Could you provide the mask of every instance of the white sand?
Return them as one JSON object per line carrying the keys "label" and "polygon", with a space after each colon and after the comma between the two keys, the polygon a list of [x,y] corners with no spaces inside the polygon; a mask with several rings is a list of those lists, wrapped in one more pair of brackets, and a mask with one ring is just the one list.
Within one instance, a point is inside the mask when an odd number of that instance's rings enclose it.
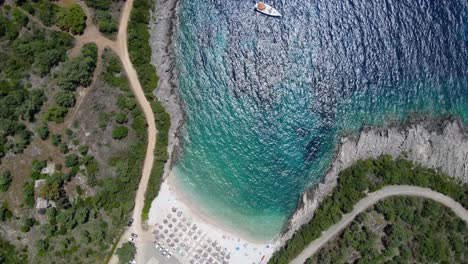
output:
{"label": "white sand", "polygon": [[[212,258],[213,263],[232,263],[253,264],[266,263],[271,256],[278,245],[273,245],[266,242],[262,243],[249,241],[249,240],[231,232],[222,227],[221,223],[214,223],[205,216],[200,214],[195,208],[189,206],[183,199],[182,195],[178,194],[170,180],[165,180],[162,185],[158,196],[153,202],[150,210],[148,222],[152,232],[159,229],[158,234],[153,233],[154,236],[159,236],[158,241],[167,249],[182,263],[190,263],[191,259],[195,263],[208,263],[209,258]],[[194,223],[198,229],[193,230]],[[221,254],[224,250],[224,259]],[[215,247],[212,245],[216,241]],[[162,229],[158,228],[161,224]],[[164,238],[160,237],[162,233]],[[170,238],[171,233],[174,235]],[[168,224],[172,224],[171,228]],[[173,228],[177,227],[177,231]],[[163,232],[167,229],[167,233]],[[170,175],[170,178],[175,175]]]}

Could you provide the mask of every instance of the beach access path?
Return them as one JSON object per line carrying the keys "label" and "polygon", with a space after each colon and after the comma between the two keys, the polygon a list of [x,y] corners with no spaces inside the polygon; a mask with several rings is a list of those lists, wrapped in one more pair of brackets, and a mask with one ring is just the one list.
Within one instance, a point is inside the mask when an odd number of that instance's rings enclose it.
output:
{"label": "beach access path", "polygon": [[332,226],[327,230],[317,239],[312,242],[303,250],[301,254],[294,259],[290,264],[303,264],[306,260],[317,252],[320,248],[337,235],[346,227],[348,226],[355,217],[379,201],[392,196],[412,196],[430,199],[440,203],[452,209],[455,214],[463,220],[468,223],[468,212],[462,205],[451,198],[440,193],[431,190],[427,188],[416,187],[414,186],[400,185],[402,186],[387,186],[378,191],[369,194],[355,205],[353,211],[343,216],[340,222]]}
{"label": "beach access path", "polygon": [[[130,85],[139,105],[143,111],[148,127],[148,131],[147,148],[142,171],[142,174],[135,198],[135,205],[133,211],[134,224],[120,237],[119,245],[126,241],[131,233],[135,233],[139,236],[135,243],[137,250],[136,259],[137,263],[143,263],[143,256],[141,250],[145,241],[151,241],[151,233],[142,228],[142,220],[141,215],[144,202],[144,196],[146,191],[152,168],[154,159],[154,154],[157,132],[154,114],[150,104],[146,98],[142,87],[139,81],[137,73],[130,59],[128,49],[128,38],[127,34],[128,24],[133,6],[133,0],[126,0],[121,16],[115,50],[120,58],[128,78]],[[118,263],[117,257],[114,253],[108,263]]]}

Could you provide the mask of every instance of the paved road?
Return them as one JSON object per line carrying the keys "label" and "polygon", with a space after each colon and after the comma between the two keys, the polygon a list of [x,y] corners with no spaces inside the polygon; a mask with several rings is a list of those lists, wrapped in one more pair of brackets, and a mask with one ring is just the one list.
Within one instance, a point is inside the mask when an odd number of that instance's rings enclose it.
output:
{"label": "paved road", "polygon": [[388,197],[395,196],[416,196],[431,199],[440,203],[452,209],[455,214],[468,223],[468,211],[460,204],[449,197],[426,188],[402,185],[400,186],[389,186],[370,194],[355,205],[353,211],[347,214],[345,214],[340,222],[332,226],[326,231],[322,233],[321,237],[315,240],[304,249],[302,253],[291,262],[291,264],[302,264],[332,238],[340,233],[344,228],[348,226],[355,217],[379,201]]}

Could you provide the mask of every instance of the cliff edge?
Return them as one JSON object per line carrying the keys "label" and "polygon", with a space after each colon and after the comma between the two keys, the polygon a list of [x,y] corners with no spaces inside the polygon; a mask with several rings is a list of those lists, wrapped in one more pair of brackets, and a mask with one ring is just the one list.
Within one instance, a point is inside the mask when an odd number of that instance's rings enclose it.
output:
{"label": "cliff edge", "polygon": [[395,158],[403,154],[408,159],[425,167],[432,168],[464,181],[468,182],[468,135],[461,121],[452,117],[440,120],[436,120],[429,118],[420,118],[416,120],[411,120],[402,125],[394,125],[384,128],[372,127],[364,129],[358,136],[345,136],[341,138],[341,143],[336,152],[334,161],[320,183],[304,193],[299,207],[288,223],[280,239],[281,244],[288,240],[302,225],[310,221],[315,210],[336,185],[339,172],[361,159],[376,158],[387,153]]}

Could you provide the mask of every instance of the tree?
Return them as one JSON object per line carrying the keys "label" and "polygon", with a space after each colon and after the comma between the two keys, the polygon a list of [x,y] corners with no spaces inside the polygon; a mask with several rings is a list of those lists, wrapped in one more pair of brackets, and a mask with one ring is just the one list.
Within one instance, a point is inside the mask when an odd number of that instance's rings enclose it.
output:
{"label": "tree", "polygon": [[89,209],[85,207],[81,207],[76,211],[75,215],[76,221],[79,223],[77,224],[82,224],[87,222],[89,217]]}
{"label": "tree", "polygon": [[44,160],[38,160],[36,159],[32,161],[32,170],[39,171],[40,171],[46,167],[47,166],[47,162]]}
{"label": "tree", "polygon": [[136,250],[135,245],[129,242],[125,242],[121,247],[117,249],[116,254],[118,255],[119,259],[119,263],[124,264],[129,262],[133,260],[136,253]]}
{"label": "tree", "polygon": [[26,14],[25,14],[18,8],[14,8],[12,12],[13,19],[16,23],[22,27],[26,26],[28,24],[29,20]]}
{"label": "tree", "polygon": [[117,23],[112,17],[109,11],[107,10],[98,10],[96,14],[97,15],[98,25],[100,31],[106,33],[112,33],[117,31],[118,27]]}
{"label": "tree", "polygon": [[23,190],[24,194],[24,201],[25,205],[31,208],[34,206],[34,183],[32,182],[27,182],[29,183],[25,183]]}
{"label": "tree", "polygon": [[122,124],[127,122],[127,117],[125,113],[121,112],[119,112],[118,114],[117,112],[115,119],[117,123]]}
{"label": "tree", "polygon": [[43,76],[50,72],[51,69],[55,66],[61,61],[63,60],[64,56],[63,52],[59,50],[54,49],[50,49],[38,54],[36,58],[35,59],[35,63],[38,69],[41,76]]}
{"label": "tree", "polygon": [[62,9],[57,15],[57,25],[63,30],[68,31],[74,34],[81,34],[84,32],[86,25],[86,15],[81,7],[76,4],[72,4],[70,8]]}
{"label": "tree", "polygon": [[110,8],[110,5],[111,1],[109,0],[86,0],[86,5],[95,9],[102,10],[106,10]]}
{"label": "tree", "polygon": [[82,155],[86,155],[88,152],[88,147],[84,145],[80,145],[78,148],[79,153]]}
{"label": "tree", "polygon": [[76,101],[74,93],[70,91],[64,90],[58,91],[54,98],[57,104],[64,107],[69,108],[74,106]]}
{"label": "tree", "polygon": [[11,172],[7,170],[8,171],[4,171],[0,176],[0,191],[2,192],[6,192],[9,188],[12,182]]}
{"label": "tree", "polygon": [[58,84],[61,89],[71,91],[75,91],[78,86],[88,86],[91,82],[93,73],[96,66],[97,58],[97,46],[93,43],[88,43],[83,46],[82,50],[82,54],[76,58],[68,61],[64,64],[62,69],[58,76],[57,80]]}
{"label": "tree", "polygon": [[64,120],[64,118],[68,111],[67,108],[66,108],[62,106],[54,106],[50,108],[49,108],[47,112],[44,115],[44,119],[47,121],[53,121],[57,123],[62,123]]}
{"label": "tree", "polygon": [[43,124],[39,127],[38,127],[37,131],[36,131],[39,137],[43,140],[47,139],[49,135],[49,130],[47,124]]}
{"label": "tree", "polygon": [[124,126],[118,126],[116,127],[115,127],[112,133],[112,137],[119,140],[125,138],[128,134],[128,128]]}
{"label": "tree", "polygon": [[61,142],[61,135],[55,134],[54,133],[51,137],[51,141],[54,146],[58,146]]}
{"label": "tree", "polygon": [[12,217],[12,213],[8,208],[8,204],[6,203],[4,203],[0,205],[0,222],[4,222],[6,220],[11,218]]}
{"label": "tree", "polygon": [[49,248],[49,244],[43,240],[39,240],[35,243],[36,249],[37,249],[39,254],[41,255],[45,254],[48,248]]}
{"label": "tree", "polygon": [[64,165],[69,168],[74,166],[78,164],[78,156],[74,154],[70,154],[65,157]]}

